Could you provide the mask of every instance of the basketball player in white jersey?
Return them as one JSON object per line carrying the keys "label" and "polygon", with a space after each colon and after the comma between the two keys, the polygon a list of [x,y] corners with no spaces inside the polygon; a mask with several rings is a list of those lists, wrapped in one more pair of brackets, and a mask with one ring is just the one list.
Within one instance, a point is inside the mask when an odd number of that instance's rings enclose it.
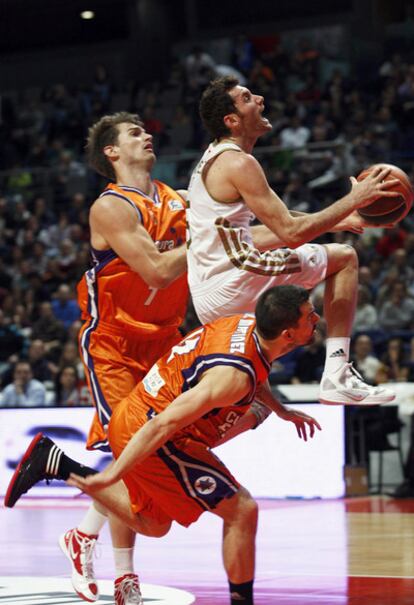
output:
{"label": "basketball player in white jersey", "polygon": [[[390,389],[367,385],[349,362],[350,336],[356,304],[358,261],[355,250],[350,246],[338,244],[319,245],[306,243],[329,231],[350,230],[362,232],[364,226],[355,211],[381,196],[396,196],[391,190],[398,182],[394,180],[384,181],[389,171],[378,169],[360,183],[353,176],[351,192],[327,208],[312,214],[290,212],[282,201],[270,187],[261,166],[251,154],[257,139],[271,130],[271,123],[263,116],[264,106],[263,97],[253,94],[232,76],[216,79],[203,93],[200,105],[200,114],[205,126],[214,139],[193,172],[188,193],[188,271],[190,290],[195,308],[202,324],[221,316],[253,311],[258,298],[263,291],[272,286],[286,284],[300,285],[310,290],[325,279],[324,314],[327,324],[326,361],[320,389],[320,402],[329,404],[373,405],[391,401],[396,397]],[[254,215],[263,225],[249,227]]]}

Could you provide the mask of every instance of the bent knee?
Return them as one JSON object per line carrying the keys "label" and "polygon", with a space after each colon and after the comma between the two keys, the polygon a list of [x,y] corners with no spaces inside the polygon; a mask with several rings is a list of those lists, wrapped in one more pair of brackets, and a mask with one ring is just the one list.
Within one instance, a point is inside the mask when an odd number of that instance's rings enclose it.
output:
{"label": "bent knee", "polygon": [[218,514],[227,522],[233,522],[242,520],[244,523],[249,522],[255,523],[257,521],[258,513],[258,506],[256,502],[245,488],[241,487],[237,493],[230,499],[222,502],[220,506],[221,510]]}
{"label": "bent knee", "polygon": [[157,525],[157,526],[153,528],[153,533],[150,534],[151,537],[162,537],[166,535],[169,531],[171,527],[172,523],[171,521],[168,522],[161,525]]}
{"label": "bent knee", "polygon": [[154,537],[156,538],[165,536],[169,531],[171,527],[172,521],[167,521],[163,523],[159,523],[148,517],[145,517],[141,515],[137,515],[137,526],[136,528],[137,532],[148,537]]}
{"label": "bent knee", "polygon": [[346,244],[326,244],[328,265],[327,270],[328,275],[339,271],[345,268],[351,268],[357,270],[359,264],[357,252],[353,247]]}

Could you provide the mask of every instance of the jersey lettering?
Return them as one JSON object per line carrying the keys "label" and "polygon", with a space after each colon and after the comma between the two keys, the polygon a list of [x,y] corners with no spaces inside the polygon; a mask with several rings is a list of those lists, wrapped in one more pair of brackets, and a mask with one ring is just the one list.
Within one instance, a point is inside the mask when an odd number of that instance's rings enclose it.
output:
{"label": "jersey lettering", "polygon": [[218,426],[218,430],[220,434],[220,436],[224,436],[226,432],[230,429],[236,424],[240,417],[235,411],[230,411],[225,418],[225,422]]}
{"label": "jersey lettering", "polygon": [[245,353],[246,337],[249,329],[255,320],[252,318],[250,319],[242,318],[239,323],[236,329],[231,338],[230,345],[230,352],[233,353],[237,352],[240,353]]}

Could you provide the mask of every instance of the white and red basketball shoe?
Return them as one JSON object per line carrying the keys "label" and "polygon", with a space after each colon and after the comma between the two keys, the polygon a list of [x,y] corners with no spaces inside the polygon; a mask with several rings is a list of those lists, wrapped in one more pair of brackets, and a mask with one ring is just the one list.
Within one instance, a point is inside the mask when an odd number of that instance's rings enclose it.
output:
{"label": "white and red basketball shoe", "polygon": [[93,554],[98,535],[91,536],[87,535],[75,528],[68,531],[59,538],[59,544],[63,552],[71,563],[72,569],[71,581],[74,589],[80,598],[86,601],[91,602],[97,601],[99,597],[99,592],[93,569]]}
{"label": "white and red basketball shoe", "polygon": [[128,573],[115,580],[115,592],[114,596],[116,605],[143,605],[144,603],[140,589],[139,579],[136,574]]}
{"label": "white and red basketball shoe", "polygon": [[396,395],[392,390],[381,386],[372,386],[367,384],[351,363],[346,363],[334,372],[324,373],[321,382],[319,397],[320,403],[331,405],[345,405],[364,406],[381,405],[393,401]]}

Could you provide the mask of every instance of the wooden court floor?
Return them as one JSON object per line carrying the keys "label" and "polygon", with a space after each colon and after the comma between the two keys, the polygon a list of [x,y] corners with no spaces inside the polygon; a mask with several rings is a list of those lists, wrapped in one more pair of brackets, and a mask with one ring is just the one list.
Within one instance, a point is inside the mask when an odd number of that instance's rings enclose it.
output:
{"label": "wooden court floor", "polygon": [[[260,516],[257,546],[257,566],[255,596],[255,605],[337,605],[341,604],[364,605],[414,605],[414,500],[393,500],[385,496],[339,500],[260,500]],[[56,543],[59,534],[79,521],[87,505],[86,499],[56,500],[37,500],[26,498],[13,510],[0,508],[0,605],[53,605],[82,603],[67,590],[68,566]],[[200,605],[228,605],[228,594],[226,580],[222,567],[220,550],[221,522],[212,515],[204,514],[198,523],[188,529],[175,526],[168,536],[160,539],[138,538],[135,559],[136,567],[144,585],[156,585],[153,593],[144,596],[147,605],[193,603]],[[101,534],[99,552],[94,565],[99,578],[111,580],[113,571],[112,556],[108,532],[106,528]],[[30,580],[18,580],[27,576],[40,578],[46,585],[61,582],[62,591],[42,594],[36,587],[27,598],[16,587],[30,585]],[[168,586],[195,595],[191,601],[157,600],[157,587]],[[97,603],[112,603],[111,597],[107,596]],[[7,587],[11,581],[13,589]]]}

